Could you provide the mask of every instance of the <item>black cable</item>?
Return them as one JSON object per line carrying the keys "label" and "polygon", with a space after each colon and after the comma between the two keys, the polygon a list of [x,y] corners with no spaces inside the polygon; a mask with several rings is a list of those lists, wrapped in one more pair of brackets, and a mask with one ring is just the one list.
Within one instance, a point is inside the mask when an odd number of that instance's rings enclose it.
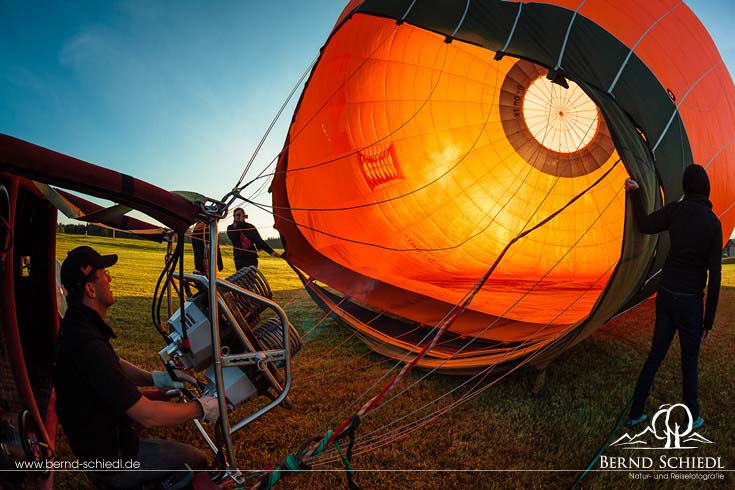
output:
{"label": "black cable", "polygon": [[166,280],[165,284],[157,298],[156,319],[157,324],[160,325],[162,324],[161,315],[161,307],[166,289],[171,285],[172,281],[171,280],[177,264],[178,263],[183,260],[183,248],[180,248],[178,242],[174,253],[172,257],[172,262],[166,274]]}
{"label": "black cable", "polygon": [[[188,337],[188,331],[186,323],[185,300],[183,294],[179,294],[180,310],[180,317],[183,340],[182,349],[184,353],[190,353],[190,343]],[[179,249],[179,282],[182,286],[184,283],[184,266],[183,253],[185,240],[185,236],[183,233],[178,235],[177,251]]]}
{"label": "black cable", "polygon": [[154,290],[153,299],[151,307],[151,318],[154,326],[166,343],[170,342],[168,335],[161,327],[159,311],[160,311],[159,293],[163,297],[163,292],[165,288],[161,289],[161,284],[165,276],[168,282],[170,278],[170,271],[175,264],[178,255],[181,251],[181,247],[177,244],[177,247],[173,254],[166,260],[164,267],[158,279]]}

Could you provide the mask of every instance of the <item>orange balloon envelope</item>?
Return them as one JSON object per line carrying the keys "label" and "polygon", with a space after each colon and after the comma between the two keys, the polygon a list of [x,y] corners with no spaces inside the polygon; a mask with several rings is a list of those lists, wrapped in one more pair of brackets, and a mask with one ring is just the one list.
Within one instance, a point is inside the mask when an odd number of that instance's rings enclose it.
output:
{"label": "orange balloon envelope", "polygon": [[[322,51],[297,106],[272,187],[276,225],[285,241],[290,262],[303,272],[306,286],[316,301],[348,322],[374,350],[402,360],[419,351],[446,314],[476,289],[467,307],[420,365],[445,371],[471,372],[493,365],[511,366],[527,359],[541,367],[618,313],[651,295],[668,248],[668,235],[646,236],[636,232],[622,185],[629,175],[640,182],[650,211],[680,197],[682,170],[694,161],[706,167],[712,183],[712,199],[726,237],[735,223],[735,90],[729,74],[706,30],[686,6],[678,1],[537,1],[352,1],[344,11]],[[497,260],[489,279],[479,282]]]}

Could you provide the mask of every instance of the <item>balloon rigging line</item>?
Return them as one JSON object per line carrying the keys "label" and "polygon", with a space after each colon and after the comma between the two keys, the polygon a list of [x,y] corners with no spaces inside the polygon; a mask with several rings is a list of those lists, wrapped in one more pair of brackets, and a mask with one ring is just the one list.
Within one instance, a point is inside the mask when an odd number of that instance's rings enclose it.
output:
{"label": "balloon rigging line", "polygon": [[[329,351],[320,355],[320,358],[326,358],[353,339],[358,333],[358,331],[354,331],[351,335]],[[319,321],[308,331],[302,335],[302,339],[308,336],[312,333],[326,320],[334,313],[330,311],[325,313]],[[381,312],[364,324],[368,325],[384,315]],[[353,361],[367,357],[372,351],[367,351],[366,353],[360,356],[351,358]],[[414,328],[395,337],[398,338],[408,335],[419,327]],[[317,361],[312,363],[300,366],[301,369],[306,369],[316,365]],[[345,295],[334,307],[339,307],[347,298]],[[319,376],[312,376],[308,378],[302,379],[302,382],[312,379],[319,379]],[[386,362],[381,360],[379,364],[385,363]],[[343,370],[342,368],[336,368]]]}
{"label": "balloon rigging line", "polygon": [[[482,334],[486,332],[530,294],[530,292],[538,286],[544,278],[548,276],[576,246],[582,239],[585,235],[600,218],[602,214],[600,214],[595,222],[591,223],[587,229],[567,251],[564,255],[557,260],[542,277],[541,277],[511,305],[500,315],[481,331],[471,339],[455,353],[447,359],[441,362],[435,367],[426,373],[424,376],[414,383],[414,385],[433,373],[455,357],[467,348]],[[503,362],[509,355],[525,344],[528,339],[515,348],[511,349],[509,353],[498,362]],[[402,394],[413,386],[413,384],[385,402],[387,403]],[[615,195],[612,200],[608,203],[602,212],[603,213],[614,203],[617,198]],[[612,170],[611,168],[607,174],[601,177],[593,186],[603,180]],[[591,186],[576,197],[579,198],[592,188]],[[589,287],[583,294],[589,292],[593,287]],[[367,391],[359,399],[367,396]],[[421,342],[427,339],[428,334]],[[416,347],[420,346],[419,342]],[[546,328],[547,324],[542,330]]]}
{"label": "balloon rigging line", "polygon": [[257,145],[245,167],[235,187],[238,191],[240,185],[244,179],[252,164],[276,123],[280,118],[281,114],[288,104],[296,91],[301,85],[306,76],[310,73],[317,61],[318,57],[315,57],[304,71],[297,82],[293,87],[291,91],[284,101]]}
{"label": "balloon rigging line", "polygon": [[[358,330],[353,330],[351,334],[325,353],[320,353],[313,362],[300,366],[300,369],[307,369],[315,367],[320,362],[327,358],[336,352],[342,347],[355,338],[358,334]],[[343,366],[337,366],[337,367],[327,371],[322,371],[317,374],[299,379],[300,384],[308,383],[310,381],[317,381],[322,380],[324,376],[333,373],[339,373],[344,374],[345,371]],[[372,352],[368,351],[360,356],[351,356],[350,361],[355,361],[363,359]],[[378,362],[378,364],[382,363],[390,359],[384,359]],[[351,372],[355,372],[354,368]]]}
{"label": "balloon rigging line", "polygon": [[[341,347],[351,340],[359,333],[355,330],[352,334],[335,346],[334,346],[328,351],[320,354],[316,361],[312,363],[303,367],[310,367],[316,364],[317,361],[328,357],[335,352]],[[368,325],[382,316],[382,313],[378,313],[364,324]],[[346,296],[338,303],[340,304],[346,300],[348,300]],[[334,313],[331,311],[327,313],[327,317],[328,316]]]}
{"label": "balloon rigging line", "polygon": [[520,0],[517,13],[512,27],[506,42],[500,52],[501,53],[505,53],[510,44],[513,37],[521,15],[524,2],[524,0]]}
{"label": "balloon rigging line", "polygon": [[[477,389],[476,388],[490,373],[497,365],[490,365],[482,371],[471,378],[473,379],[483,374],[482,378],[459,399],[444,407],[422,418],[426,422],[419,425],[415,421],[402,427],[406,427],[415,426],[408,430],[411,432],[425,425],[430,421],[442,414],[466,402],[482,393],[500,380],[525,364],[531,362],[533,358],[539,355],[550,348],[557,343],[564,340],[568,334],[575,327],[571,327],[565,332],[560,334],[557,339],[544,346],[539,350],[531,354],[508,372],[503,374],[498,378],[494,380],[489,384]],[[449,392],[418,409],[406,415],[398,420],[402,420],[413,414],[418,412],[437,402],[442,398],[449,395],[451,392]],[[586,292],[582,292],[577,299],[568,305],[559,315],[583,297]],[[613,264],[608,270],[603,273],[600,277],[601,278],[615,266]],[[379,428],[366,435],[374,434],[383,429]],[[376,436],[370,437],[374,441],[379,440],[380,435]],[[407,431],[392,440],[408,435]],[[394,430],[393,433],[400,432],[401,428]],[[462,386],[455,388],[452,392],[457,390]],[[387,425],[395,425],[396,421]],[[363,441],[363,436],[358,440]],[[472,380],[468,380],[463,385],[467,383]],[[542,330],[546,327],[543,327],[539,330]],[[507,353],[506,357],[511,355]]]}
{"label": "balloon rigging line", "polygon": [[[449,361],[449,359],[443,362],[431,371],[432,372],[433,372],[438,369],[447,362]],[[523,343],[511,351],[511,353],[516,350],[521,348],[525,342]],[[463,349],[465,348],[475,340],[473,339],[464,346],[461,350],[465,350]],[[486,327],[484,331],[488,330],[491,326],[493,326],[495,322],[492,323],[492,324],[487,327]],[[520,299],[516,301],[516,305],[517,304],[524,298],[520,298]],[[502,358],[504,359],[511,354],[509,352],[508,354]],[[552,267],[552,269],[558,265],[558,263]],[[512,307],[505,311],[510,311],[510,310],[514,305]],[[499,362],[503,362],[502,359],[501,361],[497,361]],[[588,292],[591,288],[587,290]],[[398,396],[397,394],[396,397]],[[426,377],[425,375],[424,377]]]}
{"label": "balloon rigging line", "polygon": [[[314,382],[321,382],[330,377],[338,375],[345,377],[345,370],[341,365],[310,376],[300,378],[299,383],[302,386],[307,386]],[[356,373],[367,370],[368,368],[377,367],[390,363],[393,360],[389,358],[384,358],[371,362],[361,367],[352,368],[350,371],[350,383],[353,384],[356,379]],[[356,357],[352,356],[348,359],[353,362],[364,359],[373,352],[368,350],[365,354]],[[369,374],[370,379],[375,375]]]}
{"label": "balloon rigging line", "polygon": [[575,20],[577,16],[579,11],[582,7],[585,4],[586,0],[581,0],[574,12],[571,18],[567,27],[566,33],[562,44],[557,62],[553,70],[558,70],[561,68],[563,57],[564,56],[568,41]]}
{"label": "balloon rigging line", "polygon": [[404,22],[407,17],[414,6],[416,2],[416,0],[412,0],[412,2],[402,16],[400,21],[403,22]]}
{"label": "balloon rigging line", "polygon": [[[451,34],[449,35],[449,39],[453,39],[463,24],[466,18],[470,5],[470,0],[466,0],[466,3],[464,11],[462,16],[458,23]],[[447,42],[449,41],[444,41]]]}
{"label": "balloon rigging line", "polygon": [[[320,357],[324,358],[328,357],[359,334],[359,330],[353,328],[353,333],[346,339],[326,353],[322,353]],[[396,339],[400,339],[420,329],[422,327],[417,326],[393,337]],[[385,314],[381,312],[366,322],[362,322],[366,325],[369,325]],[[358,357],[352,357],[351,360],[357,360],[365,358],[371,354],[373,350],[369,350]],[[383,364],[387,361],[392,361],[389,357],[388,359],[375,362],[374,364]],[[338,307],[347,298],[346,296],[334,307]],[[302,367],[310,367],[316,364],[316,363],[308,364]],[[329,311],[326,316],[333,314],[333,311]],[[386,342],[381,342],[382,344],[386,344]]]}
{"label": "balloon rigging line", "polygon": [[[465,387],[475,380],[475,384],[467,389],[465,393],[448,405],[423,417],[427,422],[479,395],[484,389],[477,388],[497,367],[500,363],[513,355],[516,350],[520,350],[526,342],[531,343],[527,340],[520,345],[508,352],[496,364],[492,364],[451,390],[428,402],[424,405],[381,427],[374,429],[360,438],[356,441],[369,444],[383,439],[385,435],[383,431],[387,428],[395,425],[417,413],[421,412],[433,405],[438,403],[444,398]],[[508,371],[503,373],[489,385],[485,389],[529,363],[537,356],[549,349],[562,339],[573,327],[569,327],[567,331],[559,335],[556,340],[549,342],[538,350],[523,359],[516,365]],[[386,405],[406,393],[435,371],[426,373],[420,378],[386,401],[381,406]],[[557,315],[559,316],[575,304],[576,299]],[[540,333],[551,324],[552,320],[534,333]],[[577,299],[584,297],[585,291],[579,295]],[[404,426],[396,428],[399,432]],[[416,421],[405,425],[409,426]]]}
{"label": "balloon rigging line", "polygon": [[[308,336],[318,328],[328,317],[332,315],[332,314],[331,310],[330,312],[326,312],[318,322],[306,332],[302,335],[302,337],[306,337]],[[338,305],[340,305],[347,299],[346,295],[345,297],[341,299]]]}

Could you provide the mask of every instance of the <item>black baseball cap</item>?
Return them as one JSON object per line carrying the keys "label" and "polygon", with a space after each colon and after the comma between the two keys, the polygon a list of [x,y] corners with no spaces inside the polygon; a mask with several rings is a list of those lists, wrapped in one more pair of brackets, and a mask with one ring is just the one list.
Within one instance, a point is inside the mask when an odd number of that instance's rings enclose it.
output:
{"label": "black baseball cap", "polygon": [[92,248],[88,246],[80,246],[69,252],[61,267],[61,281],[65,288],[70,292],[75,289],[81,289],[93,276],[96,270],[104,269],[113,265],[117,262],[118,258],[117,254],[106,255],[102,255]]}

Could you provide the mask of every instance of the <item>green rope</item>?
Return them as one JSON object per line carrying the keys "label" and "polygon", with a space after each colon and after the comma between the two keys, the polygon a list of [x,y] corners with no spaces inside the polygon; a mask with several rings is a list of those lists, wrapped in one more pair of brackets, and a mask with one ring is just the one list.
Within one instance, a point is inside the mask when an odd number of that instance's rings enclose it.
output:
{"label": "green rope", "polygon": [[[298,473],[309,469],[309,465],[304,462],[302,458],[309,452],[305,444],[300,450],[294,453],[290,454],[285,458],[284,463],[275,469],[269,474],[267,479],[262,480],[255,488],[266,490],[270,490],[282,477],[287,472],[291,473],[293,472]],[[316,456],[325,449],[332,435],[332,431],[328,431],[316,447],[311,450],[310,457]]]}
{"label": "green rope", "polygon": [[337,450],[344,466],[347,476],[347,482],[348,490],[360,490],[360,487],[355,483],[354,478],[355,470],[351,466],[350,462],[350,458],[351,450],[347,449],[348,456],[344,455],[341,447],[338,441],[335,439],[334,443]]}
{"label": "green rope", "polygon": [[332,436],[333,432],[333,431],[329,430],[321,440],[319,444],[316,448],[313,449],[312,456],[318,455],[319,454],[327,447],[328,443]]}
{"label": "green rope", "polygon": [[351,466],[350,462],[347,458],[343,453],[341,447],[341,446],[338,441],[335,441],[335,446],[344,465],[346,470],[350,475],[354,474],[354,470]]}
{"label": "green rope", "polygon": [[625,406],[618,416],[612,430],[594,457],[590,462],[584,471],[580,473],[580,474],[571,486],[570,490],[577,489],[582,479],[586,477],[586,476],[596,463],[610,443],[611,440],[619,429],[622,422],[633,401],[633,397],[631,394]]}

